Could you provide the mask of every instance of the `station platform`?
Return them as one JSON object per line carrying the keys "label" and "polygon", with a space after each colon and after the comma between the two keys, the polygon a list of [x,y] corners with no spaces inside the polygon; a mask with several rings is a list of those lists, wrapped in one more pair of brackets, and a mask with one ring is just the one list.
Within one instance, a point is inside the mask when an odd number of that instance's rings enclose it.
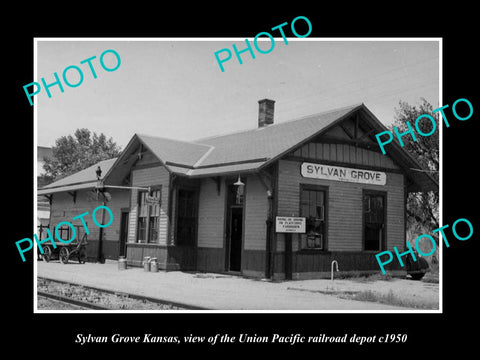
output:
{"label": "station platform", "polygon": [[368,301],[359,301],[340,298],[334,294],[344,291],[375,291],[380,294],[411,293],[411,297],[419,299],[423,297],[435,307],[435,300],[438,306],[438,284],[430,284],[412,280],[398,279],[387,281],[378,280],[369,282],[341,279],[332,281],[328,279],[274,282],[267,280],[252,279],[228,274],[172,271],[146,272],[143,268],[131,267],[120,271],[117,261],[107,260],[104,264],[96,263],[77,264],[72,262],[65,264],[55,261],[48,262],[36,261],[36,276],[117,292],[132,294],[204,308],[208,311],[239,311],[243,310],[269,312],[281,311],[290,312],[323,311],[338,312],[411,312],[414,307],[396,306]]}

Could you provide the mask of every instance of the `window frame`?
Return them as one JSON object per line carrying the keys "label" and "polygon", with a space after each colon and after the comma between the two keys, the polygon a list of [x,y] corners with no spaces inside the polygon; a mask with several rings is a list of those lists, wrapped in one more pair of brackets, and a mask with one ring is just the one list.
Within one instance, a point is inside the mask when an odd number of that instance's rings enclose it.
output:
{"label": "window frame", "polygon": [[152,209],[151,210],[152,205],[147,205],[146,213],[145,228],[145,238],[141,242],[139,238],[140,232],[140,218],[144,216],[140,216],[142,195],[149,192],[146,190],[137,190],[137,204],[136,227],[137,229],[136,234],[135,243],[142,244],[158,244],[159,242],[160,218],[161,214],[162,198],[162,185],[158,185],[156,186],[151,186],[150,188],[151,192],[159,192],[159,204],[158,202],[159,209],[158,218],[157,225],[158,223],[157,235],[157,239],[150,239],[151,231],[150,227],[151,227],[150,221]]}
{"label": "window frame", "polygon": [[300,183],[299,202],[299,213],[301,217],[307,217],[302,212],[302,194],[304,190],[311,191],[322,191],[324,194],[323,212],[324,232],[322,235],[322,248],[314,248],[302,247],[302,236],[306,236],[306,234],[299,234],[299,243],[298,252],[312,253],[317,252],[328,252],[328,219],[329,197],[329,187],[324,185],[308,184]]}
{"label": "window frame", "polygon": [[[387,222],[388,216],[387,212],[388,208],[387,206],[388,204],[387,200],[388,196],[388,192],[379,190],[367,189],[362,189],[362,196],[361,200],[362,208],[362,251],[370,253],[375,253],[387,250],[386,249],[387,235]],[[366,209],[364,199],[367,195],[379,196],[383,196],[383,219],[382,238],[380,241],[380,245],[378,250],[366,250],[366,236],[365,232],[366,228],[365,215]],[[368,210],[371,211],[371,202],[369,202],[369,206]]]}

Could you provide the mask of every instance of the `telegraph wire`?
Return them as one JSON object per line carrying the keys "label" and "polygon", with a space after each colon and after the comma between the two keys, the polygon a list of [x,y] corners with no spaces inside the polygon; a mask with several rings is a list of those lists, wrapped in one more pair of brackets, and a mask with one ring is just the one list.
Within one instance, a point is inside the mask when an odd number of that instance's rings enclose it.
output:
{"label": "telegraph wire", "polygon": [[[341,90],[347,86],[361,82],[373,80],[390,73],[412,67],[419,64],[438,59],[438,57],[432,57],[424,59],[402,66],[397,67],[377,74],[373,76],[368,76],[348,82],[336,86],[328,91],[335,90]],[[326,92],[321,90],[320,92],[313,94],[307,95],[303,94],[295,97],[290,98],[286,100],[282,101],[282,103],[286,103],[301,99],[309,98],[314,96],[318,96],[319,93]],[[401,78],[405,78],[407,76],[403,75],[392,79],[385,79],[385,81],[380,81],[386,83],[392,82]],[[419,72],[423,73],[423,70],[419,69],[419,71],[409,75],[414,75]]]}
{"label": "telegraph wire", "polygon": [[[384,86],[388,90],[388,85],[395,83],[399,80],[413,77],[417,74],[426,72],[422,69],[415,69],[414,66],[431,61],[438,60],[438,56],[423,59],[404,65],[393,68],[377,74],[373,76],[369,76],[340,84],[329,89],[322,90],[315,93],[309,93],[287,98],[283,100],[277,100],[276,106],[282,106],[282,113],[278,115],[279,123],[303,116],[305,114],[297,112],[299,109],[305,112],[311,109],[317,108],[319,113],[326,110],[349,105],[356,102],[360,102],[364,103],[369,102],[383,103],[394,97],[404,93],[419,89],[439,86],[439,83],[418,83],[418,79],[422,79],[422,77],[415,77],[417,84],[404,89],[399,88],[386,92],[375,94],[362,96],[361,101],[352,100],[351,95],[364,92],[368,90]],[[414,68],[408,75],[401,75],[390,78],[384,78],[371,85],[365,85],[355,89],[352,85],[377,79],[398,71],[409,69]],[[249,111],[236,117],[236,122],[243,123],[248,123],[252,120]],[[300,105],[297,103],[290,107],[291,102],[299,101],[307,103]],[[345,99],[346,96],[351,98],[348,100],[334,101],[340,97]],[[307,101],[313,98],[319,98],[313,103]],[[233,132],[250,130],[251,126],[242,130],[236,130]],[[391,122],[394,119],[383,119],[383,121]],[[328,98],[321,98],[322,94],[328,95]],[[216,134],[209,136],[219,136]],[[328,108],[324,107],[328,104]]]}

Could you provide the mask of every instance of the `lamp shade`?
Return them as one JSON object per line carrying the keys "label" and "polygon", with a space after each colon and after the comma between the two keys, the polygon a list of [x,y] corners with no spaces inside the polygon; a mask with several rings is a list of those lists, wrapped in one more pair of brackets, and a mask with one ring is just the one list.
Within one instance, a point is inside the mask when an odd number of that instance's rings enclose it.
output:
{"label": "lamp shade", "polygon": [[238,186],[242,186],[246,185],[241,181],[240,175],[238,175],[238,179],[237,180],[233,185]]}

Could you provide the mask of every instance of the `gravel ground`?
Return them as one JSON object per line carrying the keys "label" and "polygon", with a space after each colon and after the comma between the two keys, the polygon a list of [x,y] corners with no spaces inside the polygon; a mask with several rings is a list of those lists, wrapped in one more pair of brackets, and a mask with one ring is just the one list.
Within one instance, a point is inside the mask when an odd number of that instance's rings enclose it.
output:
{"label": "gravel ground", "polygon": [[58,301],[40,296],[38,296],[37,301],[37,306],[39,310],[86,310],[85,308],[71,304],[69,304]]}
{"label": "gravel ground", "polygon": [[[125,294],[114,294],[84,287],[77,285],[58,283],[42,279],[38,279],[37,286],[37,290],[49,293],[56,294],[101,306],[114,310],[177,310],[182,308],[171,305],[157,303],[146,300],[141,300],[132,298]],[[49,309],[64,310],[64,306],[68,307],[74,305],[67,305],[60,302],[56,302],[60,304],[58,308],[53,308],[54,304],[48,304]],[[40,301],[37,309],[41,309]],[[39,300],[44,298],[38,296]]]}
{"label": "gravel ground", "polygon": [[439,284],[419,281],[409,279],[391,278],[387,280],[381,280],[377,278],[360,277],[358,278],[332,280],[307,280],[297,283],[291,283],[289,289],[291,290],[315,292],[332,295],[344,299],[375,302],[401,306],[416,309],[439,309]]}

